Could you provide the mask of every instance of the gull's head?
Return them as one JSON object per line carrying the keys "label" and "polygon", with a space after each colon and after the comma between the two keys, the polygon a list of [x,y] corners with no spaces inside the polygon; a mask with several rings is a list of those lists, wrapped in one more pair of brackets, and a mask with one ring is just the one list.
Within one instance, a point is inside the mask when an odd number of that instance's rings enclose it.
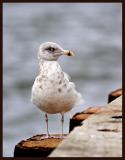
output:
{"label": "gull's head", "polygon": [[74,53],[73,52],[68,50],[64,50],[62,47],[55,43],[51,42],[44,42],[46,43],[42,43],[39,48],[38,57],[39,61],[41,59],[50,61],[57,60],[61,55],[74,56]]}

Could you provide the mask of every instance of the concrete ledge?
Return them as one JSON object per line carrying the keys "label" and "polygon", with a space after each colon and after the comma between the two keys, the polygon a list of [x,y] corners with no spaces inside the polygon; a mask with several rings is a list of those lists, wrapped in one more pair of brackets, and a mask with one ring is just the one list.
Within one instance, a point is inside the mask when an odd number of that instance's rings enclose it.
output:
{"label": "concrete ledge", "polygon": [[83,126],[77,127],[68,135],[66,139],[62,141],[56,149],[51,153],[49,157],[122,157],[122,96],[120,96],[120,97],[103,107],[100,111],[86,119],[82,125]]}

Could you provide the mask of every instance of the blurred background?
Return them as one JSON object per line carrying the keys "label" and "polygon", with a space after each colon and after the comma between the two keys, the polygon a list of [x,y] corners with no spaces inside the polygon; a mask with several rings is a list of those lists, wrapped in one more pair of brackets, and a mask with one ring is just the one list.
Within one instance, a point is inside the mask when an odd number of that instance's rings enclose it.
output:
{"label": "blurred background", "polygon": [[[71,77],[73,82],[75,82],[77,90],[82,93],[85,100],[84,105],[73,109],[70,113],[72,115],[77,112],[83,111],[86,107],[105,105],[107,102],[108,93],[122,86],[122,8],[120,3],[52,3],[4,3],[3,6],[3,156],[13,156],[14,146],[23,139],[25,139],[37,134],[46,133],[46,127],[44,119],[44,113],[42,112],[30,102],[31,90],[35,77],[38,75],[39,71],[37,56],[38,48],[41,43],[48,41],[52,41],[60,44],[63,48],[72,50],[76,53],[76,57],[60,57],[59,62],[64,71],[68,73]],[[49,115],[49,127],[51,133],[61,133],[61,127],[60,114],[55,115]],[[69,127],[69,115],[65,114],[65,133],[68,133]]]}

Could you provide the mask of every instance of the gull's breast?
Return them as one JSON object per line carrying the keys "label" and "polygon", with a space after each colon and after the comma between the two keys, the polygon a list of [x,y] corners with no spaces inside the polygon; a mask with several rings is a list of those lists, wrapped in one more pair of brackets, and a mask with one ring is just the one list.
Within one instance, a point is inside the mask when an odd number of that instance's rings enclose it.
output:
{"label": "gull's breast", "polygon": [[76,98],[76,96],[73,91],[69,84],[69,82],[65,77],[60,67],[58,64],[50,65],[47,64],[42,70],[41,74],[37,77],[32,88],[32,95],[31,99],[34,104],[43,111],[49,113],[53,114],[55,113],[66,112],[70,110],[74,105]]}

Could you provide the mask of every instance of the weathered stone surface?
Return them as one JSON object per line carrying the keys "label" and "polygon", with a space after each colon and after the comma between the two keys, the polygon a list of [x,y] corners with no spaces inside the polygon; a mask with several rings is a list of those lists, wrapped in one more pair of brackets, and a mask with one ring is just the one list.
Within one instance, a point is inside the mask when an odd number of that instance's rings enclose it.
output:
{"label": "weathered stone surface", "polygon": [[69,132],[70,132],[75,128],[73,127],[81,126],[83,121],[93,114],[94,114],[99,111],[104,107],[100,106],[92,106],[94,107],[90,107],[82,112],[76,113],[70,120],[69,128]]}
{"label": "weathered stone surface", "polygon": [[66,139],[62,141],[56,149],[51,153],[49,157],[122,157],[122,96],[105,106],[102,110],[95,114],[89,117],[85,120],[83,125],[79,127],[77,127],[70,133]]}

